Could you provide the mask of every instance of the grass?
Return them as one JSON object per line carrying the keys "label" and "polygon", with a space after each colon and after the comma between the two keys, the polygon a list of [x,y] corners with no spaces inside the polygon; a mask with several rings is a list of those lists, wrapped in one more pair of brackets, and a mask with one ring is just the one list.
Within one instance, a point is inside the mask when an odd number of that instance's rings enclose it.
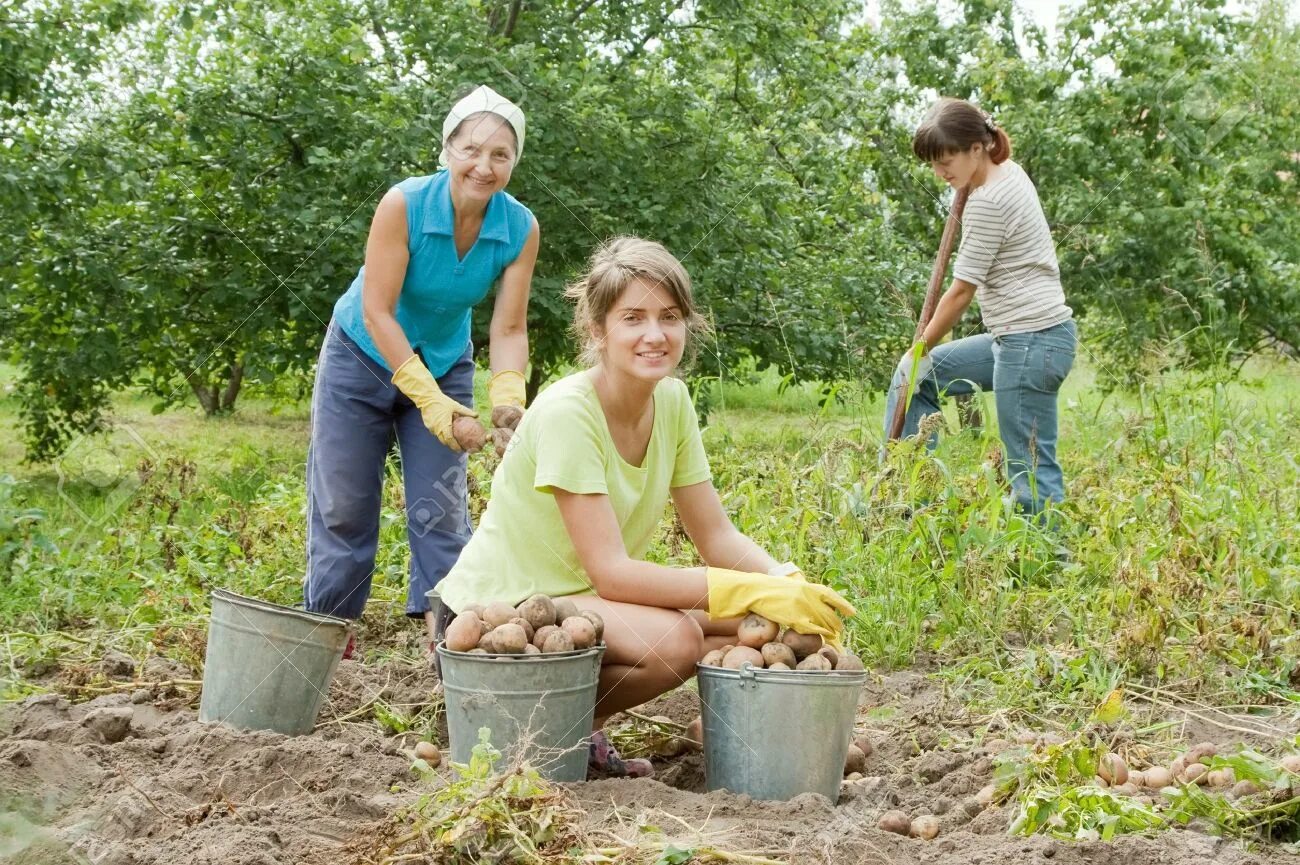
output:
{"label": "grass", "polygon": [[[1071,494],[1057,534],[1040,531],[1003,507],[993,430],[948,435],[933,456],[905,443],[879,462],[880,395],[842,386],[826,407],[816,386],[783,387],[773,372],[755,372],[718,388],[705,437],[719,490],[737,525],[774,553],[841,590],[858,605],[849,639],[873,670],[918,666],[929,670],[973,711],[1020,715],[1029,722],[1066,728],[1085,724],[1110,691],[1130,682],[1167,694],[1261,712],[1300,711],[1300,529],[1294,515],[1300,511],[1300,380],[1294,366],[1262,365],[1231,384],[1170,375],[1132,394],[1101,394],[1085,370],[1072,379],[1063,400],[1061,446]],[[92,657],[110,645],[137,655],[164,651],[195,664],[201,655],[208,592],[221,586],[287,603],[299,600],[303,565],[307,408],[244,400],[232,416],[209,420],[183,408],[154,416],[149,399],[124,394],[115,404],[115,431],[82,441],[54,466],[23,466],[9,369],[0,369],[0,455],[12,476],[0,482],[0,658],[9,697],[29,691],[33,674]],[[367,617],[401,617],[407,559],[399,475],[390,465],[382,518],[380,553]],[[692,549],[672,521],[667,521],[652,556],[667,562],[694,562]],[[474,510],[486,500],[492,462],[473,459]]]}

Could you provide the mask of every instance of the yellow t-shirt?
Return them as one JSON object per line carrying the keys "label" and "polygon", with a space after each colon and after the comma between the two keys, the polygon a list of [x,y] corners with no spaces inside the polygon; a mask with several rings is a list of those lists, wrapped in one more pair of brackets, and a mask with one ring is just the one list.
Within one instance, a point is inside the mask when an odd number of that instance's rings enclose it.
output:
{"label": "yellow t-shirt", "polygon": [[454,566],[437,587],[444,603],[456,611],[469,604],[501,601],[516,604],[537,592],[553,596],[593,592],[551,492],[555,487],[575,494],[608,494],[629,557],[640,559],[646,554],[669,498],[670,489],[708,481],[711,475],[692,402],[685,383],[672,377],[660,381],[654,392],[654,417],[648,447],[640,468],[626,463],[615,447],[590,374],[586,370],[555,382],[528,408],[493,479],[491,497],[480,523]]}

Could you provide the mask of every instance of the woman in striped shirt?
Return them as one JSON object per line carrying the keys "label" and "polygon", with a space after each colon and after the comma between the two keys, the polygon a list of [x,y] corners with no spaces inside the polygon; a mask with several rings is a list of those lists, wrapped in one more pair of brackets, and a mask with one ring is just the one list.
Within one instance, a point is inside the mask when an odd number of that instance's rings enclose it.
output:
{"label": "woman in striped shirt", "polygon": [[[952,284],[942,297],[920,341],[920,362],[914,362],[914,349],[906,353],[895,374],[886,415],[887,426],[898,394],[915,369],[917,385],[907,412],[903,435],[915,434],[921,417],[940,411],[939,396],[993,389],[1007,473],[1017,507],[1033,516],[1064,497],[1063,477],[1057,458],[1058,392],[1073,364],[1077,339],[1076,327],[1064,297],[1053,241],[1034,185],[1023,169],[1010,159],[1011,146],[1007,133],[970,102],[945,98],[930,109],[914,135],[912,151],[954,189],[970,188]],[[987,332],[941,344],[973,300],[978,301]]]}

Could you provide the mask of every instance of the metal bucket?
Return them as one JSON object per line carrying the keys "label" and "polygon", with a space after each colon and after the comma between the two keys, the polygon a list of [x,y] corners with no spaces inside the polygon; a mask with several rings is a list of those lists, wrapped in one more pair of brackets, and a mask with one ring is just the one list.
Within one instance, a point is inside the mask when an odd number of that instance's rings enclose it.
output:
{"label": "metal bucket", "polygon": [[348,631],[347,620],[286,607],[220,590],[213,591],[199,717],[202,722],[223,722],[241,729],[262,729],[292,735],[311,733],[346,643]]}
{"label": "metal bucket", "polygon": [[449,651],[441,641],[435,649],[440,660],[452,761],[466,763],[479,740],[479,728],[488,727],[491,745],[503,752],[506,760],[525,759],[552,781],[585,781],[599,673],[605,646],[554,654],[521,656],[494,656]]}
{"label": "metal bucket", "polygon": [[832,802],[837,801],[860,694],[866,679],[866,671],[770,671],[746,665],[740,670],[698,665],[697,672],[702,709],[706,785],[708,790],[726,789],[759,799],[785,800],[806,792],[822,793]]}

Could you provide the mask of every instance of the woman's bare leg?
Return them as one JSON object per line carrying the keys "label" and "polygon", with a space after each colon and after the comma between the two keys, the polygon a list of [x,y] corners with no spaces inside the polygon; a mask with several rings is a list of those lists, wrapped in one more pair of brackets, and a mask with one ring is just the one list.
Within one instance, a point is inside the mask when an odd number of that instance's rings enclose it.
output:
{"label": "woman's bare leg", "polygon": [[589,609],[599,614],[605,623],[604,638],[606,648],[598,686],[594,728],[598,730],[610,715],[646,702],[676,687],[694,675],[696,663],[704,652],[705,638],[701,627],[693,617],[677,610],[607,601],[596,596],[569,596],[580,609]]}

